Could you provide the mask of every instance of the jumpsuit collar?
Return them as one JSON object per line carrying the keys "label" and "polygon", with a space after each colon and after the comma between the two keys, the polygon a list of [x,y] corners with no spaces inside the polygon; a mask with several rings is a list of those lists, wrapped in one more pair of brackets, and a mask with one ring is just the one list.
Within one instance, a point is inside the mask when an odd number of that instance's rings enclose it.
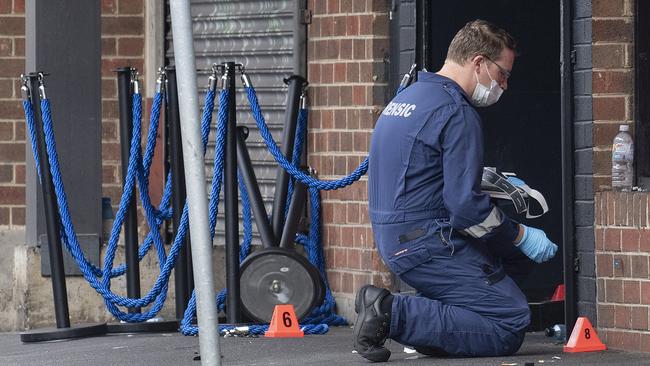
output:
{"label": "jumpsuit collar", "polygon": [[422,71],[418,71],[418,82],[431,82],[435,83],[442,84],[443,88],[452,88],[456,90],[469,102],[471,102],[468,95],[465,92],[455,81],[447,77],[431,72]]}

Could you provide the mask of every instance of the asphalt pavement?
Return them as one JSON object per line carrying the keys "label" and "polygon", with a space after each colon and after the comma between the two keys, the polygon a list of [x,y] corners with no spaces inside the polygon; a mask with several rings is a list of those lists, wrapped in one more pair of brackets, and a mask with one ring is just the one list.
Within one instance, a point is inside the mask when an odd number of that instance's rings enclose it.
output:
{"label": "asphalt pavement", "polygon": [[[62,365],[71,366],[136,365],[140,366],[151,365],[200,365],[198,358],[198,337],[185,337],[177,333],[114,334],[97,337],[40,343],[21,343],[19,333],[1,333],[0,338],[0,366],[25,365]],[[220,338],[222,365],[365,365],[370,364],[352,351],[352,329],[348,327],[332,327],[326,335],[307,335],[303,338],[285,339],[236,337]],[[562,353],[562,344],[555,344],[541,333],[529,333],[522,347],[517,354],[509,357],[471,358],[429,357],[408,351],[396,342],[387,342],[392,355],[387,365],[497,365],[524,366],[532,361],[536,365],[568,366],[573,365],[650,365],[650,355],[646,354],[610,350],[576,354]]]}

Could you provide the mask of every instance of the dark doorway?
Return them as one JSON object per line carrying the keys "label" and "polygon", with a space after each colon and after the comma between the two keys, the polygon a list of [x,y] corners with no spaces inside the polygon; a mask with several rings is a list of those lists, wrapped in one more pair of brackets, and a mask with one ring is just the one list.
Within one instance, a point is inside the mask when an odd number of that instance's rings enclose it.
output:
{"label": "dark doorway", "polygon": [[[544,194],[551,210],[542,217],[530,220],[518,215],[510,216],[524,224],[543,229],[554,242],[562,247],[561,101],[560,49],[560,1],[480,0],[459,0],[451,2],[436,2],[428,7],[428,37],[425,41],[426,53],[423,61],[429,71],[437,71],[443,64],[448,46],[455,33],[469,20],[484,19],[492,22],[507,30],[518,41],[518,54],[507,90],[496,105],[478,110],[482,117],[485,136],[485,166],[494,166],[503,171],[515,172],[529,184]],[[535,266],[534,273],[521,285],[530,302],[548,299],[556,287],[563,282],[562,248],[550,262]]]}

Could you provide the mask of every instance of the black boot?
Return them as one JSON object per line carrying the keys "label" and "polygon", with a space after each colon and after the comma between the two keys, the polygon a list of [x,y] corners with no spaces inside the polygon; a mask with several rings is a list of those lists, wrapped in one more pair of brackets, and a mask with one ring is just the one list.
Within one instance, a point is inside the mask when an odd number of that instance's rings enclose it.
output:
{"label": "black boot", "polygon": [[387,361],[391,353],[388,349],[384,347],[384,343],[389,334],[391,314],[391,308],[393,296],[387,290],[378,288],[371,285],[366,285],[358,291],[355,302],[355,310],[358,315],[354,327],[354,348],[360,355],[369,360],[375,362],[382,362]]}

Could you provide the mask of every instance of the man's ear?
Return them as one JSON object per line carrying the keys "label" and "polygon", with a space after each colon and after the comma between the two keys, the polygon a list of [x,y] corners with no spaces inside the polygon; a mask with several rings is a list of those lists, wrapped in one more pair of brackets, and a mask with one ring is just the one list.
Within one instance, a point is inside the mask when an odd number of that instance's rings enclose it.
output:
{"label": "man's ear", "polygon": [[484,57],[481,55],[474,55],[470,60],[471,63],[474,70],[480,73],[480,66],[482,61],[484,61]]}

